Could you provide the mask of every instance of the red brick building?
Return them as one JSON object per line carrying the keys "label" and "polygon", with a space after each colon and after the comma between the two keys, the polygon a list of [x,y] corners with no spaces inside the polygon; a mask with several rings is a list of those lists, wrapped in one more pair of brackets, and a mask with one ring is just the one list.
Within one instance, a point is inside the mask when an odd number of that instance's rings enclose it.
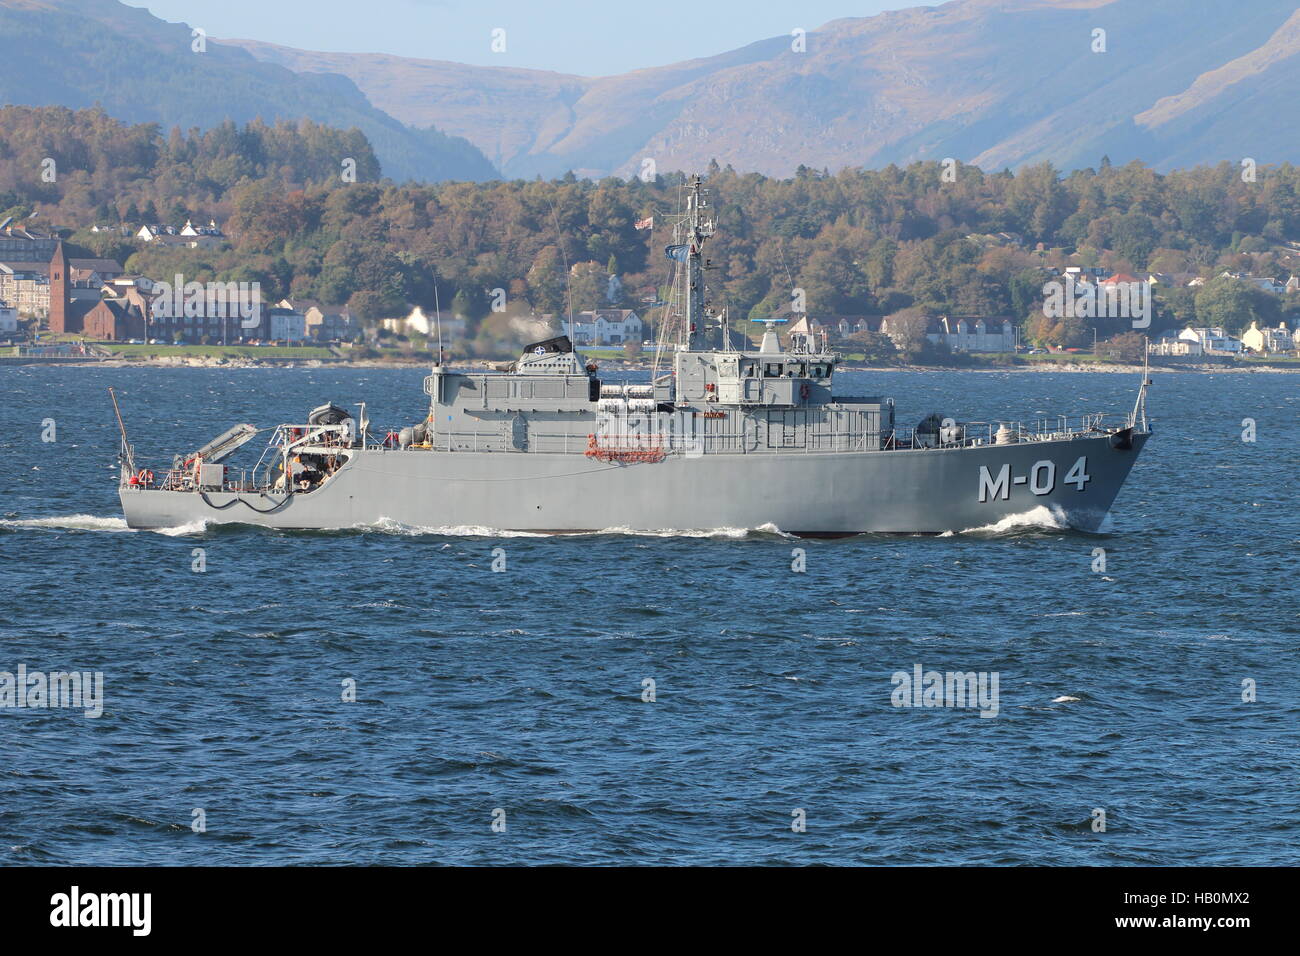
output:
{"label": "red brick building", "polygon": [[73,313],[82,313],[79,319],[82,334],[95,341],[121,341],[144,336],[144,320],[139,311],[124,300],[104,299],[97,302],[74,302],[71,308]]}
{"label": "red brick building", "polygon": [[69,290],[69,268],[62,242],[58,242],[51,260],[49,273],[50,303],[48,323],[51,334],[80,331],[80,327],[74,329],[68,327],[68,312],[70,303]]}
{"label": "red brick building", "polygon": [[83,334],[92,339],[102,341],[116,341],[145,336],[144,309],[148,307],[143,298],[133,290],[123,297],[87,299],[71,297],[71,270],[61,242],[58,242],[51,260],[49,273],[50,293],[49,327],[51,334],[70,333]]}

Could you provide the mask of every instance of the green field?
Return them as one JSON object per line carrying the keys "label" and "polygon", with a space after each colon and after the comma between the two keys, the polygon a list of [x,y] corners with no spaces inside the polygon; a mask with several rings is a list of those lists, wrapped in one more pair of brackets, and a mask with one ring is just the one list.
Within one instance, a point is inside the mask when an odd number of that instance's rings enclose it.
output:
{"label": "green field", "polygon": [[630,356],[623,348],[613,347],[608,348],[588,347],[579,347],[582,356],[597,360],[630,360],[634,361],[653,357],[654,349],[650,347],[644,348],[639,356]]}
{"label": "green field", "polygon": [[[1046,364],[1092,365],[1099,364],[1131,364],[1119,359],[1087,353],[1052,353],[1031,355],[1022,353],[954,353],[950,361],[922,360],[921,365],[957,368],[992,368]],[[849,362],[866,362],[865,353],[841,352],[842,359]]]}
{"label": "green field", "polygon": [[1237,358],[1236,363],[1242,365],[1275,366],[1284,367],[1300,367],[1300,357],[1276,356],[1250,356]]}

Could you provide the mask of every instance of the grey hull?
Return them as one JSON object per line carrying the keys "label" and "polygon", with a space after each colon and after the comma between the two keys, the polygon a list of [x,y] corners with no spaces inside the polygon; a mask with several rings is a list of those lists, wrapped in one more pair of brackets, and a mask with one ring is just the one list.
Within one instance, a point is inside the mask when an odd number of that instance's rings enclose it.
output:
{"label": "grey hull", "polygon": [[799,535],[838,535],[860,533],[934,533],[975,529],[1041,508],[1049,508],[1074,528],[1098,531],[1148,435],[1135,432],[1128,447],[1109,436],[961,448],[830,454],[714,454],[697,457],[671,456],[659,463],[607,463],[572,454],[455,452],[377,449],[357,450],[352,459],[316,491],[292,495],[219,492],[201,493],[121,487],[121,503],[132,528],[171,528],[200,521],[249,524],[282,529],[339,529],[392,522],[427,529],[474,528],[545,532],[596,531],[610,529],[657,531],[773,527]]}

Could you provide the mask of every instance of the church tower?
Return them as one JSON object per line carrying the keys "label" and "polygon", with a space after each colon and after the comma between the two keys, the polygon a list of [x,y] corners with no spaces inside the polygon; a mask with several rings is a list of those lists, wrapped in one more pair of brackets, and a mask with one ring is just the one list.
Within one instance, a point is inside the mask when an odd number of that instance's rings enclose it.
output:
{"label": "church tower", "polygon": [[48,324],[51,334],[59,334],[67,331],[67,321],[69,298],[69,286],[68,263],[61,240],[57,245],[50,263],[49,282],[50,302]]}

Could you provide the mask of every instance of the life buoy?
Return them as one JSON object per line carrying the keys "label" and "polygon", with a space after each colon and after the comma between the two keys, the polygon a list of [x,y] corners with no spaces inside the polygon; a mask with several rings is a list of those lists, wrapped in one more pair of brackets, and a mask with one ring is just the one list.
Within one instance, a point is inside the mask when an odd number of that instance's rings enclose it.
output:
{"label": "life buoy", "polygon": [[154,481],[154,476],[153,472],[147,469],[142,469],[136,474],[134,483],[146,486],[152,485]]}
{"label": "life buoy", "polygon": [[805,400],[809,398],[811,391],[810,385],[805,382],[800,386],[800,397]]}

